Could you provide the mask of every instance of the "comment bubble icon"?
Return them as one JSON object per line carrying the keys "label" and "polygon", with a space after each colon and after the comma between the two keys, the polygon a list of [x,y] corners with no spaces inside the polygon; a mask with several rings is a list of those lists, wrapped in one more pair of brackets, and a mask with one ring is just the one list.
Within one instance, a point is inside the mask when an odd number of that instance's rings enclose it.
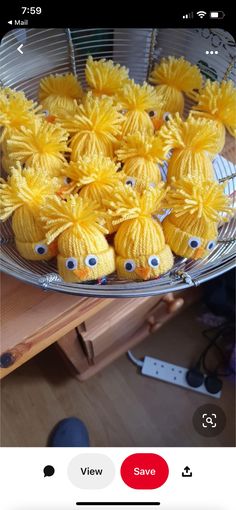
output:
{"label": "comment bubble icon", "polygon": [[44,477],[50,477],[54,475],[55,471],[54,467],[50,465],[46,465],[48,466],[45,466],[43,470],[44,474]]}

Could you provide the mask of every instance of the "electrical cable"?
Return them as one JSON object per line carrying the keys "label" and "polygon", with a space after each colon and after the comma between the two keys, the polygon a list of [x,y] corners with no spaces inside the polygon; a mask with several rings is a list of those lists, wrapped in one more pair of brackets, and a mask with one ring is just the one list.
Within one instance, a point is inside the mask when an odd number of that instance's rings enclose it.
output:
{"label": "electrical cable", "polygon": [[[214,374],[221,377],[226,377],[235,374],[235,370],[230,368],[224,371],[220,371],[222,365],[229,366],[233,350],[235,344],[234,339],[234,325],[230,322],[226,322],[219,327],[215,328],[211,328],[202,332],[203,336],[208,339],[211,338],[209,343],[200,355],[196,365],[197,366],[202,363],[205,372],[211,375]],[[220,353],[221,359],[217,366],[214,370],[210,369],[207,364],[207,358],[209,353],[212,348],[216,348],[219,353]],[[226,337],[229,338],[230,336],[230,341],[227,340],[228,354],[225,347],[226,340],[225,342]],[[216,333],[213,338],[209,337],[209,332],[211,333],[215,331]],[[218,344],[223,341],[224,346]]]}
{"label": "electrical cable", "polygon": [[131,351],[128,351],[127,354],[129,359],[136,365],[140,367],[144,366],[143,365],[143,361],[142,361],[138,359],[133,355]]}

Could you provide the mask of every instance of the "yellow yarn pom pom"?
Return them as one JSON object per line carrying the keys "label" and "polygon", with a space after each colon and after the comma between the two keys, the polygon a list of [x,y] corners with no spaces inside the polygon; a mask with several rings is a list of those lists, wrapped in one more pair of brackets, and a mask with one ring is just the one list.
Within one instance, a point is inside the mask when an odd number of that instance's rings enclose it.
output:
{"label": "yellow yarn pom pom", "polygon": [[128,220],[137,218],[141,216],[144,217],[148,217],[160,211],[168,189],[165,187],[165,183],[161,182],[156,189],[145,190],[142,194],[138,193],[129,186],[120,186],[113,196],[113,200],[108,203],[105,199],[104,202],[109,208],[109,212],[113,217],[113,224],[119,224]]}
{"label": "yellow yarn pom pom", "polygon": [[224,146],[225,140],[225,128],[232,136],[236,137],[236,88],[232,81],[214,82],[207,80],[205,86],[200,91],[198,95],[198,104],[193,107],[192,113],[197,116],[204,117],[214,120],[219,130],[219,135],[217,151],[215,152],[221,152]]}
{"label": "yellow yarn pom pom", "polygon": [[117,171],[120,165],[115,163],[114,161],[107,157],[100,155],[94,156],[85,157],[79,159],[77,163],[71,163],[75,169],[75,164],[78,169],[77,184],[79,188],[82,188],[80,194],[86,198],[93,200],[101,204],[101,196],[100,189],[105,186],[114,187],[119,181],[119,174]]}
{"label": "yellow yarn pom pom", "polygon": [[156,90],[163,103],[163,112],[177,113],[175,112],[183,113],[184,107],[184,97],[183,93],[190,94],[195,89],[199,89],[202,84],[202,79],[200,71],[197,66],[192,65],[182,57],[178,59],[170,56],[162,59],[160,63],[155,65],[153,70],[150,75],[149,80],[152,84],[156,85]]}
{"label": "yellow yarn pom pom", "polygon": [[57,74],[47,76],[41,79],[40,83],[39,92],[39,100],[43,105],[45,109],[49,109],[50,114],[55,114],[58,110],[58,108],[65,110],[69,112],[73,112],[74,106],[74,100],[79,101],[83,98],[83,91],[81,86],[76,77],[73,74],[69,73],[68,74],[62,75]]}
{"label": "yellow yarn pom pom", "polygon": [[33,124],[37,113],[39,114],[41,107],[34,102],[26,98],[23,92],[18,92],[13,90],[9,88],[2,88],[0,91],[0,125],[3,129],[0,139],[0,141],[8,137],[22,126],[29,127]]}
{"label": "yellow yarn pom pom", "polygon": [[47,170],[48,174],[51,176],[56,176],[61,168],[66,162],[64,152],[69,152],[70,150],[67,145],[68,133],[58,125],[50,124],[44,121],[35,121],[32,127],[28,128],[22,127],[18,132],[13,134],[10,140],[7,141],[7,154],[13,165],[17,161],[19,161],[26,166],[38,166]]}
{"label": "yellow yarn pom pom", "polygon": [[[177,180],[173,179],[172,183],[172,187],[167,196],[167,200],[172,213],[164,219],[163,226],[165,237],[171,248],[176,254],[184,257],[197,259],[208,255],[215,246],[217,237],[217,225],[220,219],[227,222],[231,209],[229,206],[229,198],[224,194],[223,187],[216,182],[184,179]],[[224,213],[228,216],[220,216]]]}
{"label": "yellow yarn pom pom", "polygon": [[101,60],[93,60],[93,56],[89,56],[87,60],[85,71],[86,80],[88,85],[92,90],[95,95],[99,96],[104,95],[109,96],[113,96],[119,93],[122,88],[129,80],[128,73],[128,69],[117,64],[116,64],[111,60],[99,59]]}
{"label": "yellow yarn pom pom", "polygon": [[171,268],[173,264],[173,257],[170,248],[166,245],[161,225],[156,219],[152,218],[152,214],[161,208],[161,204],[165,196],[166,192],[163,182],[157,188],[144,191],[141,196],[128,186],[125,186],[116,193],[114,193],[114,198],[109,204],[105,201],[110,208],[109,212],[113,218],[113,223],[120,226],[115,236],[116,266],[119,279],[137,280],[147,280],[152,278],[156,278]]}
{"label": "yellow yarn pom pom", "polygon": [[122,170],[126,174],[127,178],[125,182],[135,188],[139,193],[151,187],[155,187],[161,180],[160,170],[157,163],[162,164],[166,157],[168,151],[164,150],[163,141],[157,136],[151,135],[145,132],[138,132],[138,133],[126,136],[119,149],[116,153],[119,161],[124,163]]}
{"label": "yellow yarn pom pom", "polygon": [[169,183],[172,177],[180,178],[184,177],[195,178],[203,180],[214,179],[214,171],[211,159],[216,152],[218,141],[218,132],[214,122],[206,119],[196,119],[191,116],[184,122],[177,113],[167,124],[161,128],[159,134],[166,150],[173,150],[171,157],[168,164],[168,172],[167,179]]}
{"label": "yellow yarn pom pom", "polygon": [[[80,191],[80,196],[89,201],[95,201],[101,210],[106,214],[106,208],[103,203],[104,198],[108,199],[113,194],[113,190],[118,187],[122,180],[122,172],[117,171],[120,165],[115,163],[114,161],[101,155],[97,156],[85,156],[76,162],[72,162],[66,167],[62,171],[66,178],[71,182],[67,185],[62,186],[61,193],[67,193],[73,190]],[[114,228],[111,223],[110,217],[105,217],[107,231],[110,233],[114,232]]]}
{"label": "yellow yarn pom pom", "polygon": [[3,169],[6,173],[9,173],[10,171],[10,169],[12,165],[12,161],[6,156],[5,155],[4,150],[2,156],[1,160],[1,164]]}
{"label": "yellow yarn pom pom", "polygon": [[113,99],[106,97],[94,97],[90,91],[86,96],[83,105],[78,105],[77,112],[72,119],[69,115],[62,125],[72,134],[71,145],[72,152],[70,157],[74,162],[81,156],[93,154],[102,154],[109,157],[113,156],[114,150],[118,137],[121,133],[121,127],[124,117],[117,110],[113,103]]}
{"label": "yellow yarn pom pom", "polygon": [[[162,109],[162,103],[155,90],[152,86],[144,82],[143,85],[135,84],[133,80],[124,86],[118,97],[121,106],[125,115],[125,122],[122,130],[123,135],[132,134],[136,133],[138,131],[142,131],[146,130],[153,134],[154,128],[152,120],[153,115],[159,116]],[[150,118],[149,112],[151,114]]]}
{"label": "yellow yarn pom pom", "polygon": [[39,211],[42,204],[46,201],[48,197],[53,195],[56,185],[55,181],[51,179],[49,181],[47,172],[40,168],[31,169],[33,168],[22,169],[19,163],[15,167],[11,169],[11,174],[6,182],[1,178],[0,187],[0,219],[5,221],[13,214],[12,226],[18,251],[25,258],[31,260],[47,260],[56,255],[56,246],[52,244],[48,246],[45,240],[45,234],[40,219]]}
{"label": "yellow yarn pom pom", "polygon": [[45,223],[46,235],[49,243],[58,237],[58,269],[61,276],[68,282],[76,282],[96,279],[111,273],[115,270],[115,260],[113,248],[109,246],[104,235],[107,231],[101,224],[102,212],[98,211],[96,203],[90,202],[77,195],[71,195],[66,201],[55,197],[49,200],[42,210],[42,218]]}

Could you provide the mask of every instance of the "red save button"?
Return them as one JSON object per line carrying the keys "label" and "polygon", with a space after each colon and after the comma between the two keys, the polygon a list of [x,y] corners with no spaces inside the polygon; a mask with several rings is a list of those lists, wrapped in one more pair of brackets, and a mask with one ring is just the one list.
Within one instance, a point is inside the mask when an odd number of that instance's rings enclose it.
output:
{"label": "red save button", "polygon": [[134,489],[155,489],[161,487],[166,481],[168,477],[169,473],[169,469],[167,464],[165,460],[160,456],[156,454],[143,453],[139,454],[134,454],[126,458],[122,464],[121,469],[121,476],[125,484]]}

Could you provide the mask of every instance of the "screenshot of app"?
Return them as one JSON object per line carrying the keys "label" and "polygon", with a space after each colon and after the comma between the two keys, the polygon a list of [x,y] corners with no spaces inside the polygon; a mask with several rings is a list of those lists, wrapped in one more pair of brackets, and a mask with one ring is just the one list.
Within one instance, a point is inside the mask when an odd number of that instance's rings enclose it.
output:
{"label": "screenshot of app", "polygon": [[143,5],[131,10],[118,4],[103,6],[35,3],[22,1],[6,6],[0,25],[0,106],[1,334],[0,365],[1,387],[1,438],[0,459],[1,509],[7,510],[157,510],[233,510],[235,503],[235,330],[236,82],[236,48],[232,9],[223,5],[214,10],[163,6],[156,9]]}

